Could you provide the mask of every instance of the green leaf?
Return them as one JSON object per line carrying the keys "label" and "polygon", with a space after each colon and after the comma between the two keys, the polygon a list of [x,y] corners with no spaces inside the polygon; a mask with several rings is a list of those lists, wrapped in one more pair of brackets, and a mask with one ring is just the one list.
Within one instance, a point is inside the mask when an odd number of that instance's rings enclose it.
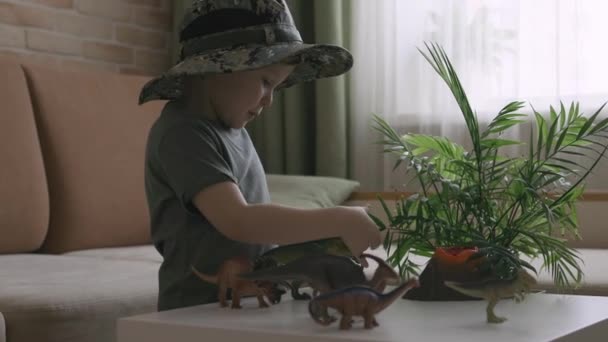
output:
{"label": "green leaf", "polygon": [[558,123],[558,119],[554,109],[552,106],[550,110],[551,114],[551,124],[547,134],[545,148],[545,157],[547,157],[548,156],[551,149],[552,143],[554,140],[554,138]]}
{"label": "green leaf", "polygon": [[533,109],[536,119],[538,134],[536,155],[538,160],[540,161],[541,157],[541,152],[545,142],[545,138],[547,127],[546,129],[546,124],[545,120],[540,113]]}
{"label": "green leaf", "polygon": [[507,146],[516,145],[520,145],[524,143],[520,141],[519,141],[503,139],[485,139],[481,141],[481,143],[483,148],[497,148]]}
{"label": "green leaf", "polygon": [[586,121],[579,131],[577,138],[580,138],[584,136],[587,131],[591,126],[606,104],[605,102],[590,118],[586,120]]}
{"label": "green leaf", "polygon": [[510,103],[502,109],[499,113],[488,126],[486,130],[482,133],[481,137],[484,138],[491,134],[503,132],[505,130],[517,124],[525,122],[525,120],[516,120],[516,118],[521,117],[525,117],[528,115],[522,114],[514,114],[514,112],[522,108],[524,104],[524,102],[515,101]]}
{"label": "green leaf", "polygon": [[569,109],[567,121],[570,122],[572,122],[578,112],[578,104],[575,105],[575,104],[573,101]]}
{"label": "green leaf", "polygon": [[[599,131],[603,131],[607,129],[608,127],[608,118],[606,118],[602,120],[593,127],[590,132],[591,135],[597,134]],[[604,103],[598,112],[606,105],[606,103]]]}
{"label": "green leaf", "polygon": [[559,116],[560,122],[559,126],[561,130],[563,128],[566,122],[567,117],[566,116],[566,111],[562,101],[560,101],[560,112]]}
{"label": "green leaf", "polygon": [[377,197],[380,202],[383,209],[390,223],[391,222],[394,220],[394,219],[391,212],[386,204],[386,203],[383,198],[379,195]]}
{"label": "green leaf", "polygon": [[560,148],[561,150],[562,144],[568,133],[568,130],[563,130],[563,131],[560,135],[556,143],[555,144],[553,152],[554,154],[557,153],[557,152]]}
{"label": "green leaf", "polygon": [[465,151],[463,147],[450,141],[446,138],[419,134],[411,134],[403,137],[405,142],[417,148],[412,151],[414,155],[418,156],[426,152],[431,151],[444,157],[455,159],[461,159]]}

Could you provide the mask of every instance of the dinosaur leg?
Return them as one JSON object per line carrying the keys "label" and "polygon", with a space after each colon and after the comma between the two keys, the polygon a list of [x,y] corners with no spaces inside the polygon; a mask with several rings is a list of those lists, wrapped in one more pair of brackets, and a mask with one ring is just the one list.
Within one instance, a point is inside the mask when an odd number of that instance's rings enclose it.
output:
{"label": "dinosaur leg", "polygon": [[263,290],[258,287],[256,290],[256,294],[260,309],[261,308],[266,308],[270,306],[265,302],[264,298],[264,294]]}
{"label": "dinosaur leg", "polygon": [[487,309],[486,307],[487,321],[489,323],[502,323],[507,320],[507,319],[503,317],[499,317],[495,315],[494,310],[495,307],[498,302],[498,298],[491,298],[490,300],[489,298]]}
{"label": "dinosaur leg", "polygon": [[234,309],[240,309],[242,308],[240,304],[240,298],[241,294],[240,293],[241,289],[240,286],[235,286],[232,290],[232,299],[231,308]]}
{"label": "dinosaur leg", "polygon": [[218,295],[221,308],[222,307],[226,307],[228,306],[227,301],[227,285],[223,282],[221,282],[219,286],[219,291]]}
{"label": "dinosaur leg", "polygon": [[287,281],[278,281],[276,284],[274,289],[276,294],[276,299],[272,301],[272,304],[276,304],[281,302],[282,296],[284,294],[285,294],[287,289],[291,290],[292,289],[291,284]]}
{"label": "dinosaur leg", "polygon": [[276,284],[272,285],[268,292],[267,296],[271,304],[277,304],[281,302],[282,295],[286,292],[280,287],[278,283],[274,283]]}
{"label": "dinosaur leg", "polygon": [[299,290],[302,283],[301,281],[295,281],[291,282],[291,290],[292,298],[296,300],[307,300],[311,299],[310,295],[309,295],[305,293],[300,293]]}
{"label": "dinosaur leg", "polygon": [[323,306],[320,313],[323,318],[324,321],[328,322],[328,324],[330,324],[336,321],[337,319],[329,314],[329,311],[327,306]]}
{"label": "dinosaur leg", "polygon": [[364,328],[367,329],[372,329],[373,327],[378,326],[378,323],[377,323],[373,314],[371,311],[369,311],[365,313],[364,318]]}
{"label": "dinosaur leg", "polygon": [[343,330],[347,330],[351,328],[352,326],[352,316],[348,314],[344,313],[342,317],[340,323],[340,329]]}
{"label": "dinosaur leg", "polygon": [[315,318],[316,321],[324,325],[329,325],[337,320],[335,317],[329,315],[327,306],[319,303],[319,302],[312,300],[310,301],[312,309],[311,313]]}

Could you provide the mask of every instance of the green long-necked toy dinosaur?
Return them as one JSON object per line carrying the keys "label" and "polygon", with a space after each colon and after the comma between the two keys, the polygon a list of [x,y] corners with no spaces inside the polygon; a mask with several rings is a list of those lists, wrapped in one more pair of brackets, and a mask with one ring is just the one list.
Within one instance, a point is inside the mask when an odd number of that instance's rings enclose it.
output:
{"label": "green long-necked toy dinosaur", "polygon": [[[341,238],[336,237],[324,239],[315,240],[294,244],[280,246],[272,249],[259,256],[254,262],[254,270],[266,269],[286,264],[304,257],[320,255],[332,255],[349,257],[353,257],[351,252]],[[284,286],[289,287],[293,298],[303,300],[311,298],[306,294],[300,294],[298,291],[303,282],[296,280],[294,281],[280,281]]]}
{"label": "green long-necked toy dinosaur", "polygon": [[269,266],[276,266],[288,263],[302,257],[314,255],[326,254],[352,257],[351,252],[341,238],[335,237],[336,238],[331,238],[316,240],[294,244],[280,246],[267,251],[256,259],[256,263],[260,266],[255,268],[265,268]]}

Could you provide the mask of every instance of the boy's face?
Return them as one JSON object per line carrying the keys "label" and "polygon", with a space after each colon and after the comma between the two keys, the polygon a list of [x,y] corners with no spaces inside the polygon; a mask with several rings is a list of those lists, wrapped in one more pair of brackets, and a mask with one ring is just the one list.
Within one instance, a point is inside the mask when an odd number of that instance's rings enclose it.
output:
{"label": "boy's face", "polygon": [[257,117],[265,107],[271,106],[273,99],[273,94],[275,87],[283,82],[296,67],[292,65],[278,64],[258,69],[231,73],[209,75],[202,80],[210,111],[216,115],[212,119],[218,119],[227,126],[235,129],[242,128],[250,121]]}

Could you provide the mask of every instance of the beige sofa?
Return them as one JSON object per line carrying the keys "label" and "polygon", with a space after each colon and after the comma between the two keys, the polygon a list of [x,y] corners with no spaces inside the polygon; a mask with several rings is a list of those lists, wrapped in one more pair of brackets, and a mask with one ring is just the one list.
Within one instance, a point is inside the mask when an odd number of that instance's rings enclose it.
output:
{"label": "beige sofa", "polygon": [[0,314],[0,341],[114,341],[114,328],[116,317],[155,310],[157,289],[156,276],[160,258],[149,244],[148,217],[143,189],[143,154],[147,129],[160,111],[162,103],[136,106],[137,91],[146,79],[141,77],[95,72],[59,71],[2,59],[0,63],[0,73],[3,78],[0,84],[0,196]]}
{"label": "beige sofa", "polygon": [[[144,148],[148,129],[161,110],[163,102],[150,103],[140,107],[137,102],[139,90],[147,78],[105,72],[56,70],[42,66],[21,64],[14,60],[0,59],[0,104],[0,256],[0,342],[51,341],[114,341],[116,318],[157,310],[157,271],[162,259],[150,243],[148,214],[145,199],[143,178]],[[356,182],[329,178],[268,175],[271,196],[279,203],[304,207],[321,207],[342,203],[357,186]]]}

